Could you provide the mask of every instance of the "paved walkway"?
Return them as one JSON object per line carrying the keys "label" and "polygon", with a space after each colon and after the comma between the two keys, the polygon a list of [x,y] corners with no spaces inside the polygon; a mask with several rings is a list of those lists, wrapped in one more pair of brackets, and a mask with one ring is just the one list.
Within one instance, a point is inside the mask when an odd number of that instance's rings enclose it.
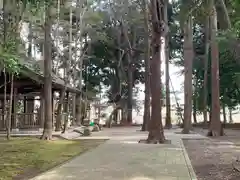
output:
{"label": "paved walkway", "polygon": [[139,144],[137,143],[139,139],[146,139],[147,134],[136,130],[140,128],[133,128],[120,128],[104,129],[102,132],[94,133],[91,138],[111,138],[106,143],[86,153],[63,165],[39,176],[31,180],[197,180],[189,159],[182,142],[181,138],[184,136],[191,138],[191,137],[204,138],[201,136],[196,134],[186,135],[176,134],[175,132],[180,130],[165,130],[165,136],[173,142],[167,145],[157,145]]}

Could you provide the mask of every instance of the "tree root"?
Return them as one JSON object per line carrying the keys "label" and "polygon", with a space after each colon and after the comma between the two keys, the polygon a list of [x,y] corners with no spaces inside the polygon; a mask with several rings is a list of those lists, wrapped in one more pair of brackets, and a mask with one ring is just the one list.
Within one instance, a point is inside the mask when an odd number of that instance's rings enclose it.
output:
{"label": "tree root", "polygon": [[52,140],[52,136],[47,134],[48,133],[44,133],[40,138],[42,140],[50,140],[48,141]]}
{"label": "tree root", "polygon": [[141,141],[140,139],[138,143],[149,144],[169,144],[172,142],[169,140],[164,139],[162,142],[162,140],[154,139],[148,140],[150,139],[142,139]]}
{"label": "tree root", "polygon": [[164,129],[171,129],[173,127],[169,125],[167,126],[165,126]]}
{"label": "tree root", "polygon": [[190,130],[188,131],[187,131],[183,129],[181,132],[183,134],[190,134]]}
{"label": "tree root", "polygon": [[219,134],[217,131],[213,130],[209,130],[207,134],[208,137],[215,137],[219,136],[223,136],[226,134],[223,132],[223,128],[220,132]]}
{"label": "tree root", "polygon": [[236,162],[233,163],[232,166],[233,164],[233,169],[236,171],[240,172],[240,163],[237,159]]}

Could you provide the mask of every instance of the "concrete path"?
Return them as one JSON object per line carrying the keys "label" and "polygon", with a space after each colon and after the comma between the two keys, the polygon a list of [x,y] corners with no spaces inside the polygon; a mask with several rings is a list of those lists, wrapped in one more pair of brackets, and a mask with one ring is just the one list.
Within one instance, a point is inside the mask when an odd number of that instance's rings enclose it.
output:
{"label": "concrete path", "polygon": [[166,138],[172,141],[172,143],[167,145],[157,145],[139,144],[137,143],[139,139],[146,139],[147,134],[136,130],[140,128],[114,128],[110,129],[104,129],[102,132],[94,133],[91,139],[110,138],[106,143],[84,154],[65,164],[39,176],[32,179],[33,180],[196,180],[196,176],[194,172],[187,154],[181,139],[183,137],[205,138],[196,134],[186,135],[176,134],[175,132],[180,130],[166,130],[165,132]]}

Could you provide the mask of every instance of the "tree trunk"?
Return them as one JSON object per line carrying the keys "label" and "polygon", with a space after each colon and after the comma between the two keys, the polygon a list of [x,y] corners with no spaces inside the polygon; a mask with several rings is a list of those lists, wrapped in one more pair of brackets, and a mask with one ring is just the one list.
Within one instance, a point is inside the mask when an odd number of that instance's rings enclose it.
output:
{"label": "tree trunk", "polygon": [[224,0],[219,0],[220,2],[220,4],[224,12],[225,19],[227,24],[227,28],[230,29],[231,29],[231,22],[228,12],[226,5]]}
{"label": "tree trunk", "polygon": [[80,126],[81,124],[81,117],[82,119],[81,110],[82,106],[81,105],[81,94],[77,94],[76,97],[76,125]]}
{"label": "tree trunk", "polygon": [[64,103],[64,114],[65,112],[64,121],[64,125],[62,133],[65,133],[67,128],[68,122],[69,118],[68,120],[69,114],[69,92],[67,92],[66,95],[66,99]]}
{"label": "tree trunk", "polygon": [[232,109],[229,108],[229,123],[233,123],[232,113]]}
{"label": "tree trunk", "polygon": [[33,57],[32,56],[32,43],[33,39],[31,38],[33,38],[33,34],[32,25],[31,19],[30,17],[30,22],[28,24],[29,31],[28,40],[29,44],[27,52],[29,58]]}
{"label": "tree trunk", "polygon": [[60,93],[59,104],[58,102],[57,113],[56,124],[55,131],[61,131],[62,121],[62,116],[63,118],[62,113],[64,100],[65,92],[67,90],[62,90]]}
{"label": "tree trunk", "polygon": [[130,63],[128,69],[128,89],[127,104],[128,111],[127,112],[127,120],[128,124],[132,124],[132,108],[133,92],[133,70],[131,61],[130,59]]}
{"label": "tree trunk", "polygon": [[13,106],[12,111],[13,115],[12,120],[12,129],[16,129],[17,127],[17,119],[18,105],[18,94],[17,96],[18,92],[18,89],[16,88],[14,88],[13,93]]}
{"label": "tree trunk", "polygon": [[[7,0],[3,0],[2,5],[3,5],[2,10],[3,8],[3,41],[4,47],[7,42],[7,35],[8,23],[9,25],[8,20],[8,6],[7,2],[8,2]],[[3,128],[6,128],[6,115],[7,99],[7,79],[6,72],[6,68],[4,65],[4,71],[3,69],[4,77],[4,94],[3,109],[2,108],[3,112],[3,118],[2,122]]]}
{"label": "tree trunk", "polygon": [[212,109],[211,111],[212,107],[210,107],[210,109],[208,113],[209,117],[209,122],[208,120],[209,124],[209,126],[212,120],[212,112],[211,114]]}
{"label": "tree trunk", "polygon": [[207,111],[208,103],[207,105],[208,95],[208,67],[209,45],[209,16],[206,17],[205,30],[205,47],[204,64],[204,84],[203,101],[203,114],[204,126],[207,127],[207,122],[208,120],[207,115]]}
{"label": "tree trunk", "polygon": [[9,112],[7,126],[7,138],[9,141],[11,134],[11,126],[12,112],[12,108],[13,94],[13,82],[14,76],[15,75],[11,74],[11,84],[10,97],[9,108]]}
{"label": "tree trunk", "polygon": [[122,112],[121,116],[122,118],[120,124],[125,124],[127,119],[127,106],[125,101],[123,105],[122,104],[122,109],[121,114]]}
{"label": "tree trunk", "polygon": [[[147,143],[163,143],[165,142],[165,138],[162,123],[162,108],[161,101],[162,97],[161,92],[162,94],[161,71],[161,40],[162,26],[161,26],[163,19],[163,13],[162,9],[159,9],[160,6],[159,1],[155,0],[151,0],[151,14],[152,20],[151,18],[152,28],[152,57],[150,69],[151,75],[150,79],[151,91],[151,120],[149,124],[149,128],[148,130],[149,132],[147,140]],[[158,12],[161,11],[161,13]]]}
{"label": "tree trunk", "polygon": [[[76,97],[76,124],[77,126],[81,126],[82,120],[82,104],[83,106],[82,99],[82,94],[77,94]],[[83,68],[83,57],[85,56],[81,56],[79,62],[79,70],[80,68],[79,77],[79,81],[78,88],[81,92],[82,90],[82,82],[83,76],[82,72]]]}
{"label": "tree trunk", "polygon": [[[166,96],[166,113],[165,128],[170,129],[172,127],[171,118],[171,110],[170,93],[170,82],[169,65],[169,33],[167,33],[165,37],[165,78]],[[164,19],[165,23],[168,23],[168,0],[165,0],[164,7]]]}
{"label": "tree trunk", "polygon": [[225,128],[227,121],[226,112],[226,108],[224,103],[222,104],[223,116],[223,127]]}
{"label": "tree trunk", "polygon": [[196,125],[197,123],[197,101],[196,97],[193,97],[193,121]]}
{"label": "tree trunk", "polygon": [[44,121],[45,115],[45,108],[44,110],[45,106],[45,102],[44,104],[45,100],[44,93],[44,89],[41,89],[41,94],[40,109],[40,128],[43,129],[44,128],[44,124],[45,120]]}
{"label": "tree trunk", "polygon": [[186,134],[190,133],[191,124],[192,112],[192,78],[193,58],[193,41],[192,22],[192,17],[193,16],[189,15],[188,19],[185,23],[184,26],[184,51],[184,78],[185,76],[184,83],[184,114],[183,129],[183,133]]}
{"label": "tree trunk", "polygon": [[76,124],[76,94],[74,93],[72,93],[72,125],[75,126]]}
{"label": "tree trunk", "polygon": [[51,5],[46,5],[45,22],[45,31],[44,50],[44,92],[45,102],[44,107],[45,111],[45,115],[44,130],[41,139],[47,140],[51,140],[52,138],[52,130],[53,128],[52,123],[53,118],[52,120],[52,68],[51,49],[51,27],[52,23],[51,10]]}
{"label": "tree trunk", "polygon": [[136,42],[135,37],[136,39],[136,33],[134,30],[133,35],[133,45],[131,45],[128,35],[128,30],[123,20],[121,22],[122,32],[125,38],[126,43],[128,44],[127,51],[128,69],[128,78],[127,76],[128,82],[128,90],[127,105],[128,111],[127,118],[127,122],[128,124],[132,124],[132,110],[133,92],[133,69],[133,55],[132,46],[133,48]]}
{"label": "tree trunk", "polygon": [[141,130],[144,131],[148,130],[148,124],[150,120],[150,66],[149,62],[150,56],[150,51],[149,34],[149,27],[148,20],[149,22],[148,13],[148,3],[146,3],[146,0],[143,0],[143,6],[144,20],[145,34],[144,38],[145,44],[145,55],[144,59],[145,67],[145,72],[144,76],[145,80],[145,92],[144,107],[143,124]]}
{"label": "tree trunk", "polygon": [[212,10],[212,12],[210,18],[211,33],[210,37],[211,37],[210,41],[211,47],[211,61],[212,59],[211,66],[211,78],[212,94],[211,92],[212,99],[211,118],[212,118],[210,123],[208,135],[211,136],[219,136],[223,135],[223,130],[220,119],[220,109],[219,90],[219,56],[218,45],[216,37],[217,33],[217,15],[213,0],[209,1],[211,2],[210,6]]}
{"label": "tree trunk", "polygon": [[4,113],[3,120],[3,127],[7,128],[6,125],[7,125],[6,121],[7,115],[7,80],[6,69],[4,66],[4,95],[3,110],[3,115]]}

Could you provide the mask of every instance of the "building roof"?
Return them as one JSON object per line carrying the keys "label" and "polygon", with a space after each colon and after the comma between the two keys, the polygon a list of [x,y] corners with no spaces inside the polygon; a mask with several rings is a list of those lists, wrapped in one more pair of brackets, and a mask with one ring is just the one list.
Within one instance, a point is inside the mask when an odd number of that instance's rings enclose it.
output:
{"label": "building roof", "polygon": [[[30,59],[24,55],[21,55],[19,61],[19,62],[21,66],[21,70],[20,74],[31,79],[32,80],[37,84],[43,85],[44,83],[44,65],[43,67],[44,60],[37,61],[33,59]],[[65,81],[54,73],[52,73],[52,82],[53,88],[57,89],[61,89],[65,88],[65,85],[66,85],[67,91],[71,92],[80,93],[81,93],[80,89],[76,88],[69,84],[65,84]]]}

